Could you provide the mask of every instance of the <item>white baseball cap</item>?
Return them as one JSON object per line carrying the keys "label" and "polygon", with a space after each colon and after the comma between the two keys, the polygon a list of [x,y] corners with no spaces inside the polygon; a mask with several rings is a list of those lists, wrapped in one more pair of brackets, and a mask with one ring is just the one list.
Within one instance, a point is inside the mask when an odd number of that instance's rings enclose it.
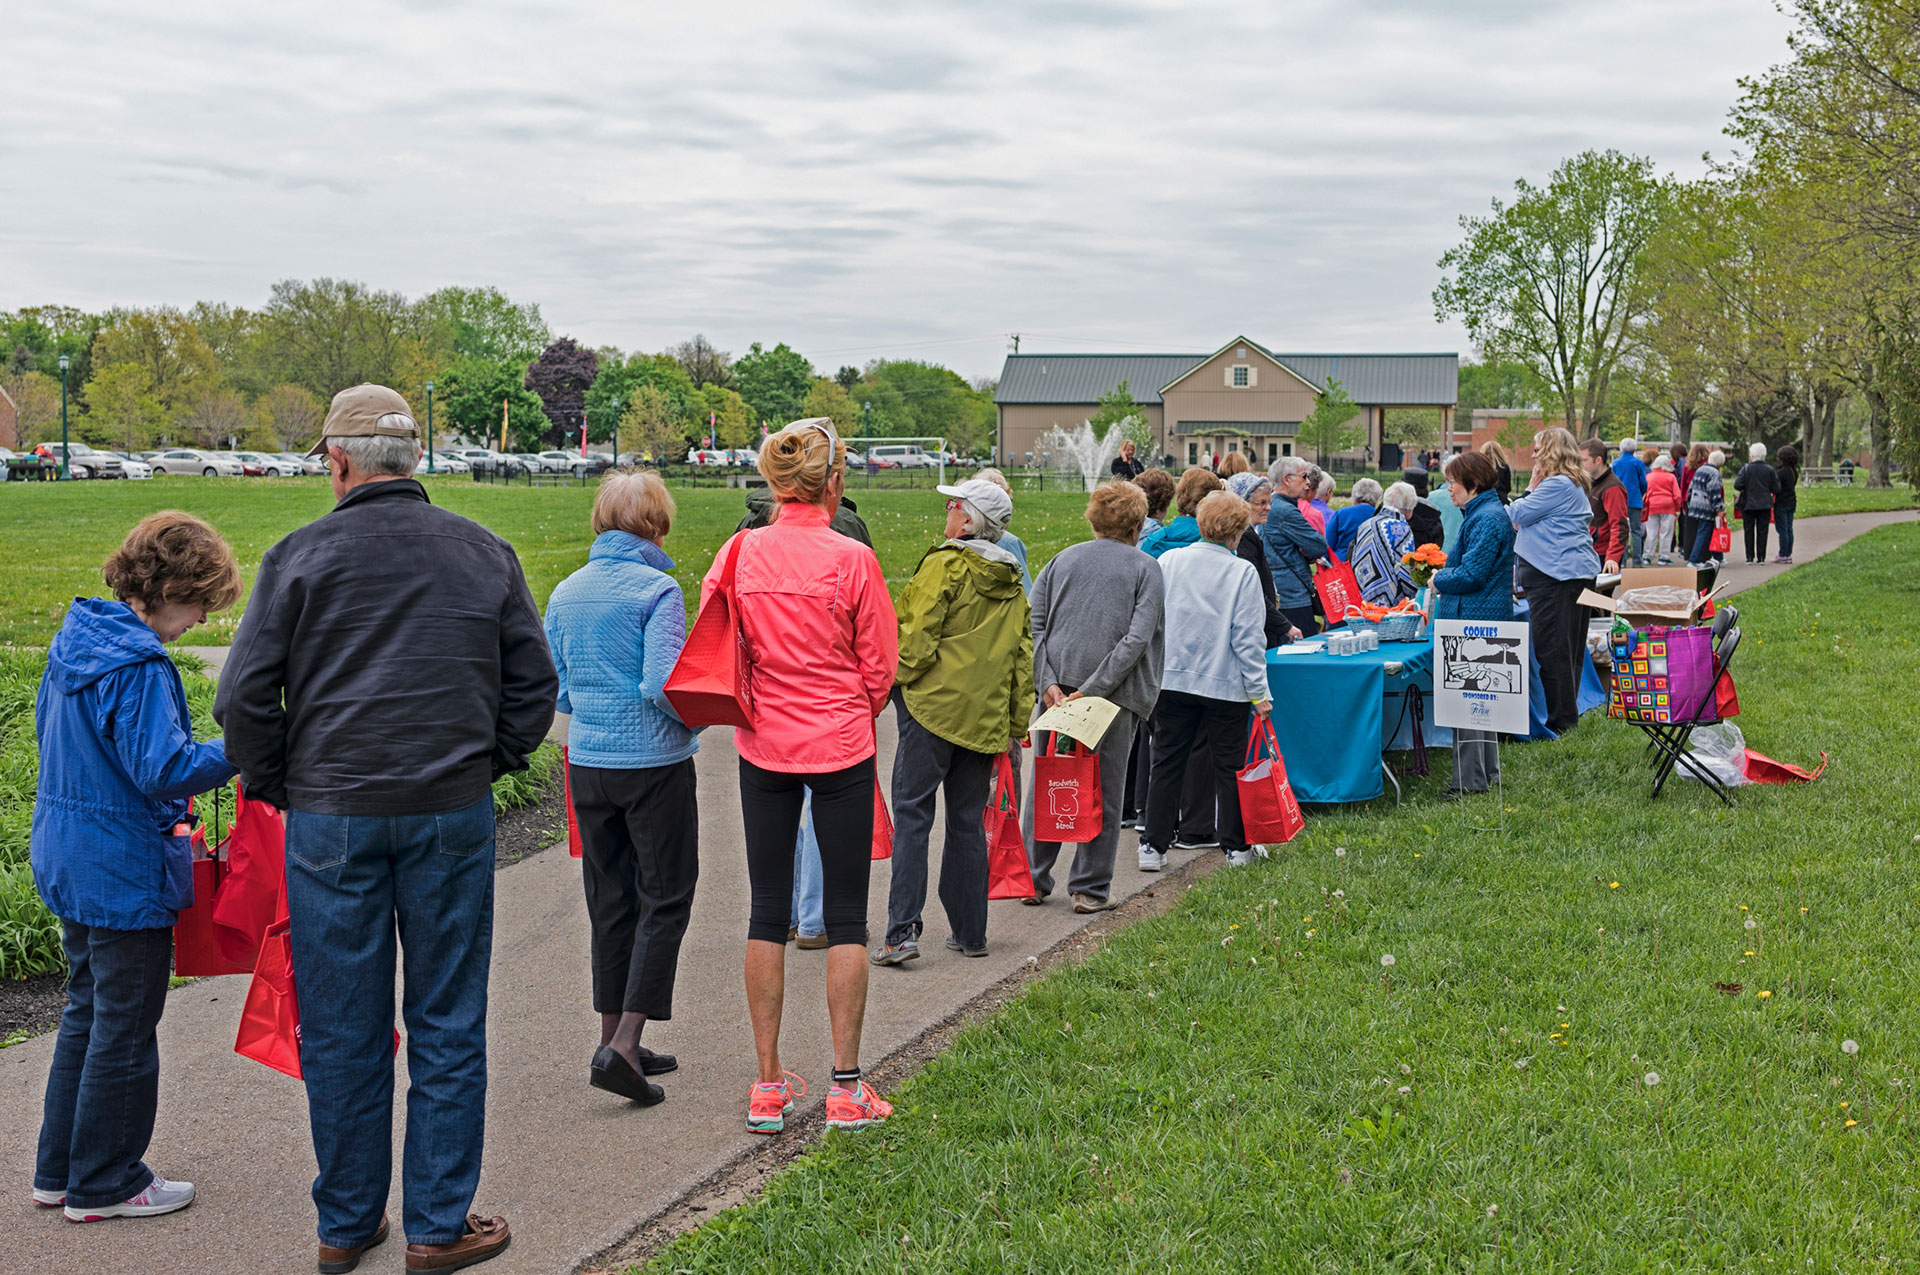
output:
{"label": "white baseball cap", "polygon": [[968,501],[990,522],[1003,527],[1010,521],[1013,510],[1012,498],[996,484],[976,477],[954,485],[937,486],[936,490],[943,495]]}

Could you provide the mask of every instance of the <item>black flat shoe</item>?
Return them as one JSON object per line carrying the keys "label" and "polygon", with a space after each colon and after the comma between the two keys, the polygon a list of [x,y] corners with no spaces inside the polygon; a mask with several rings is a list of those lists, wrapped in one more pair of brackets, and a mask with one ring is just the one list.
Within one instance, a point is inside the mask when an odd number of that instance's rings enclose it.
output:
{"label": "black flat shoe", "polygon": [[648,1082],[626,1059],[610,1046],[602,1046],[595,1053],[590,1070],[590,1082],[593,1087],[627,1098],[643,1106],[654,1105],[664,1100],[665,1090]]}
{"label": "black flat shoe", "polygon": [[674,1055],[657,1053],[641,1045],[638,1051],[641,1072],[647,1076],[665,1074],[677,1070],[677,1059]]}

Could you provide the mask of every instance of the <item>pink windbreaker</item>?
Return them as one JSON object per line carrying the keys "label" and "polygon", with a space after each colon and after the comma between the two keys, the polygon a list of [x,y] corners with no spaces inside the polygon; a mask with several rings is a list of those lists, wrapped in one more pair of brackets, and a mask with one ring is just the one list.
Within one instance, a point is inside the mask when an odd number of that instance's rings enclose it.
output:
{"label": "pink windbreaker", "polygon": [[1650,471],[1644,502],[1646,514],[1677,514],[1681,511],[1682,497],[1677,478],[1671,471],[1656,469]]}
{"label": "pink windbreaker", "polygon": [[[756,728],[736,728],[735,741],[740,756],[765,769],[794,773],[820,773],[844,769],[875,754],[874,721],[885,707],[898,664],[898,621],[877,558],[870,548],[830,530],[828,516],[816,506],[785,502],[771,526],[741,533],[735,588],[752,664],[751,681]],[[712,594],[726,551],[723,547],[702,583],[702,606]]]}

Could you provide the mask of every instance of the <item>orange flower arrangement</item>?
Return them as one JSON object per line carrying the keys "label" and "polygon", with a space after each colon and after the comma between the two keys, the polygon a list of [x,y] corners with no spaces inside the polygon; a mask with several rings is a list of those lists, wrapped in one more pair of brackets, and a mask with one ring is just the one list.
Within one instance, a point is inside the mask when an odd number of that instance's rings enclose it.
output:
{"label": "orange flower arrangement", "polygon": [[1447,556],[1440,546],[1432,544],[1423,544],[1413,551],[1402,555],[1402,563],[1410,568],[1410,572],[1416,586],[1425,587],[1430,581],[1435,571],[1445,566]]}

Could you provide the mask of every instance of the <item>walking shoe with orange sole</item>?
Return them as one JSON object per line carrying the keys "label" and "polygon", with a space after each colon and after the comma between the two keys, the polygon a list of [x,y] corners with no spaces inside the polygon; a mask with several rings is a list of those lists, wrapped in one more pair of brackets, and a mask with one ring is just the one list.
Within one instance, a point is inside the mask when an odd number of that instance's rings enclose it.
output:
{"label": "walking shoe with orange sole", "polygon": [[857,1129],[884,1122],[892,1113],[893,1106],[860,1081],[852,1091],[838,1086],[831,1088],[826,1100],[827,1128],[832,1129]]}
{"label": "walking shoe with orange sole", "polygon": [[792,1083],[799,1086],[799,1096],[804,1098],[806,1091],[804,1079],[794,1073],[783,1071],[782,1081],[755,1083],[751,1089],[746,1127],[751,1133],[776,1134],[783,1132],[785,1119],[794,1110]]}

